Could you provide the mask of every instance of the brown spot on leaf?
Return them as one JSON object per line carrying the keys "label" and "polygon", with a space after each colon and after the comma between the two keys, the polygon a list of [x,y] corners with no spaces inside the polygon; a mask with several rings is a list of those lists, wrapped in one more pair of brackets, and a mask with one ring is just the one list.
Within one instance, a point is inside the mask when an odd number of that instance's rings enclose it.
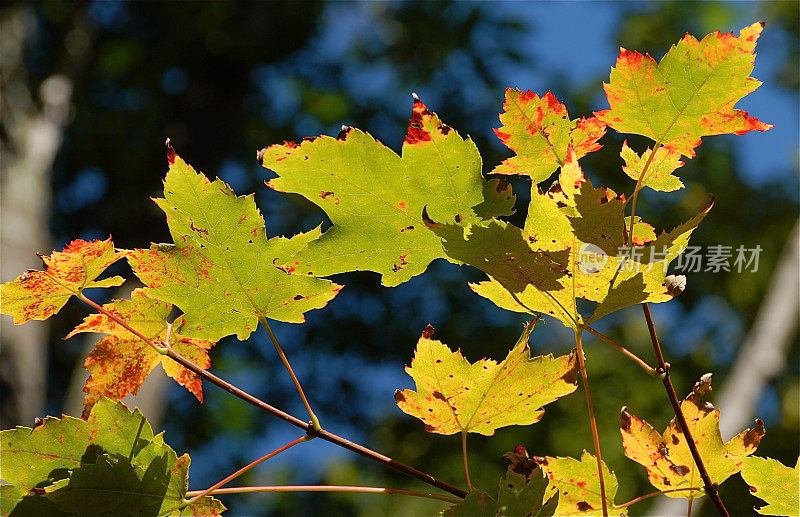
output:
{"label": "brown spot on leaf", "polygon": [[348,135],[353,128],[350,126],[343,125],[341,128],[340,132],[338,134],[336,139],[340,141],[345,141]]}
{"label": "brown spot on leaf", "polygon": [[304,299],[304,297],[302,295],[298,294],[293,297],[294,300],[298,301]]}
{"label": "brown spot on leaf", "polygon": [[579,511],[584,512],[586,512],[593,509],[592,505],[585,501],[581,501],[577,503],[577,507]]}
{"label": "brown spot on leaf", "polygon": [[439,400],[445,401],[446,403],[447,399],[442,393],[438,391],[434,391],[432,394],[433,397]]}
{"label": "brown spot on leaf", "polygon": [[423,207],[422,218],[424,223],[426,227],[432,230],[441,226],[441,223],[437,223],[433,221],[430,217],[427,212],[427,206]]}
{"label": "brown spot on leaf", "polygon": [[426,339],[430,339],[434,333],[435,331],[434,327],[432,325],[428,324],[424,330],[422,334],[422,337]]}
{"label": "brown spot on leaf", "polygon": [[397,389],[394,393],[394,398],[396,402],[397,403],[399,404],[406,401],[405,396],[402,391],[398,390]]}
{"label": "brown spot on leaf", "polygon": [[672,444],[674,445],[678,445],[680,442],[679,438],[675,435],[673,434],[671,437]]}
{"label": "brown spot on leaf", "polygon": [[414,226],[412,225],[410,225],[406,227],[401,229],[400,231],[401,233],[404,232],[414,230]]}
{"label": "brown spot on leaf", "polygon": [[682,465],[671,465],[670,464],[669,469],[675,473],[680,476],[684,476],[690,471],[689,467]]}
{"label": "brown spot on leaf", "polygon": [[264,157],[266,153],[267,149],[265,148],[260,149],[262,150],[257,151],[256,155],[257,161],[259,164],[263,166]]}
{"label": "brown spot on leaf", "polygon": [[319,195],[320,198],[324,199],[331,195],[333,195],[333,192],[329,191],[321,191]]}
{"label": "brown spot on leaf", "polygon": [[167,144],[167,152],[166,154],[169,165],[173,165],[175,161],[176,155],[176,153],[174,149],[171,145]]}

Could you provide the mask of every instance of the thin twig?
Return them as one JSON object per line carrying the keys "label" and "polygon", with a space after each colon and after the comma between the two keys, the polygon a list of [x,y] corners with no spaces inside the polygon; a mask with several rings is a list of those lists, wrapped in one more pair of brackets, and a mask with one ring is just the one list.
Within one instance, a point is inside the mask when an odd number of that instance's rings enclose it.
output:
{"label": "thin twig", "polygon": [[625,355],[636,362],[649,376],[656,378],[661,379],[662,375],[658,371],[647,364],[646,362],[630,351],[610,338],[588,326],[584,329],[608,344],[616,348]]}
{"label": "thin twig", "polygon": [[[213,492],[215,495],[224,494],[242,493],[263,492],[340,492],[363,493],[394,494],[426,498],[444,501],[457,504],[463,502],[462,499],[450,496],[399,489],[379,487],[349,486],[317,485],[288,485],[286,486],[263,486],[247,487],[225,488],[218,489]],[[189,491],[186,496],[192,495],[200,491]]]}
{"label": "thin twig", "polygon": [[317,437],[361,455],[373,461],[398,471],[461,498],[466,497],[467,492],[462,489],[438,479],[431,475],[392,459],[368,448],[322,429],[315,430],[312,425],[261,400],[231,384],[197,365],[169,347],[160,347],[153,341],[131,327],[120,318],[81,293],[77,297],[92,307],[121,325],[140,339],[160,352],[166,355],[197,375],[248,403],[285,421],[303,430],[311,437]]}
{"label": "thin twig", "polygon": [[181,506],[188,506],[197,500],[211,493],[250,470],[256,466],[273,457],[304,441],[308,441],[310,437],[306,435],[298,438],[282,446],[259,458],[231,474],[205,490],[194,496]]}
{"label": "thin twig", "polygon": [[311,419],[311,423],[314,430],[319,430],[321,426],[318,418],[313,411],[301,385],[278,340],[272,330],[265,316],[259,315],[258,319],[267,332],[279,356],[291,378],[303,403],[303,404]]}
{"label": "thin twig", "polygon": [[578,360],[583,380],[589,415],[592,437],[596,456],[602,508],[604,517],[608,517],[608,513],[601,453],[599,438],[593,405],[589,388],[588,377],[583,354],[582,341],[582,331],[575,331],[575,337]]}
{"label": "thin twig", "polygon": [[642,187],[642,182],[655,156],[656,152],[661,147],[661,140],[659,139],[655,144],[651,153],[644,165],[642,171],[637,180],[632,197],[631,220],[629,230],[629,238],[632,252],[634,246],[633,237],[633,233],[635,221],[635,216],[636,206],[638,198],[638,194]]}
{"label": "thin twig", "polygon": [[463,463],[466,481],[468,491],[472,491],[473,489],[470,478],[468,466],[467,453],[466,441],[467,437],[467,431],[462,431],[462,451]]}
{"label": "thin twig", "polygon": [[646,499],[654,497],[660,495],[673,492],[686,491],[702,491],[702,488],[688,487],[690,488],[679,488],[652,492],[642,496],[637,497],[632,500],[622,504],[615,504],[614,507],[618,509],[625,508]]}
{"label": "thin twig", "polygon": [[724,517],[730,517],[720,497],[716,486],[711,480],[700,455],[685,418],[669,374],[670,364],[665,362],[662,350],[656,332],[648,304],[643,302],[642,307],[649,331],[659,369],[665,374],[662,380],[679,425],[704,484],[704,489],[709,498],[714,504],[719,514]]}

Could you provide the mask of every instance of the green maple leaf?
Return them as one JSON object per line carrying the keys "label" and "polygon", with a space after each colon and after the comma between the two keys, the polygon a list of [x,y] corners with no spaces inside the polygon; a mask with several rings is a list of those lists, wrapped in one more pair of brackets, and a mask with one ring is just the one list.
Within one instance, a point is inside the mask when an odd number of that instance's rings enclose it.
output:
{"label": "green maple leaf", "polygon": [[573,392],[577,387],[578,363],[573,355],[555,358],[551,355],[531,357],[527,342],[533,326],[529,324],[517,344],[500,364],[488,358],[470,364],[458,351],[454,352],[439,341],[431,339],[433,328],[428,326],[419,340],[411,366],[405,369],[415,380],[416,390],[395,391],[395,398],[401,411],[423,420],[427,431],[442,434],[474,432],[489,436],[498,428],[510,425],[528,425],[539,421],[544,414],[543,406]]}
{"label": "green maple leaf", "polygon": [[45,271],[31,270],[0,286],[0,298],[2,298],[2,312],[14,317],[14,324],[21,324],[31,320],[45,320],[60,310],[72,296],[79,295],[84,289],[91,288],[120,286],[124,281],[123,277],[116,276],[97,281],[96,279],[104,270],[124,255],[115,252],[111,238],[103,241],[97,240],[88,242],[80,239],[74,240],[59,252],[54,251],[51,256],[41,256],[45,266]]}
{"label": "green maple leaf", "polygon": [[279,191],[300,194],[322,208],[334,225],[298,254],[293,265],[301,273],[325,276],[348,271],[365,270],[381,273],[384,286],[396,286],[425,271],[429,263],[437,258],[445,258],[439,238],[426,229],[421,215],[426,205],[429,214],[439,220],[472,221],[512,213],[514,198],[507,182],[485,181],[481,174],[481,159],[473,140],[463,138],[416,98],[401,157],[366,133],[354,128],[344,128],[338,138],[323,136],[305,140],[299,144],[289,142],[264,148],[258,155],[262,165],[279,175],[267,185]]}
{"label": "green maple leaf", "polygon": [[[648,422],[638,419],[623,408],[621,415],[621,432],[626,456],[646,467],[650,483],[659,490],[695,487],[699,489],[664,494],[674,498],[695,498],[704,494],[702,489],[703,483],[683,434],[676,420],[672,420],[663,434],[657,432]],[[757,427],[743,431],[724,444],[719,429],[719,410],[703,400],[703,394],[710,390],[710,377],[702,380],[680,405],[689,429],[712,482],[718,485],[741,470],[744,459],[755,451],[765,432],[763,422],[757,420]]]}
{"label": "green maple leaf", "polygon": [[[559,493],[558,504],[555,515],[571,515],[592,516],[603,515],[601,494],[598,475],[596,457],[584,451],[581,457],[580,461],[570,457],[545,457],[537,460],[546,473],[549,480],[549,493]],[[619,486],[615,475],[603,462],[604,482],[607,508],[614,509],[614,500]],[[615,514],[625,515],[627,510],[623,508],[614,510]]]}
{"label": "green maple leaf", "polygon": [[496,499],[490,497],[480,490],[474,490],[469,493],[463,502],[452,506],[445,510],[444,515],[451,517],[463,516],[468,517],[484,516],[488,517],[511,516],[549,517],[555,514],[559,497],[557,491],[554,495],[548,491],[548,480],[541,468],[536,470],[526,476],[510,471],[499,482],[498,495]]}
{"label": "green maple leaf", "polygon": [[619,132],[643,135],[688,157],[692,157],[703,136],[732,133],[743,134],[753,130],[765,131],[773,126],[759,121],[742,110],[734,109],[736,102],[759,87],[762,83],[749,76],[753,69],[755,45],[764,27],[763,21],[742,29],[738,37],[730,33],[722,34],[718,32],[707,35],[700,41],[688,34],[676,45],[671,48],[659,64],[650,56],[622,49],[610,77],[610,81],[604,85],[610,109],[594,113],[598,118]]}
{"label": "green maple leaf", "polygon": [[774,459],[754,456],[745,457],[741,468],[741,474],[753,494],[769,504],[756,509],[757,512],[763,515],[794,516],[800,514],[800,457],[794,468],[786,466]]}
{"label": "green maple leaf", "polygon": [[312,309],[324,307],[339,291],[341,287],[331,282],[296,272],[292,266],[284,266],[300,250],[319,237],[319,229],[287,239],[282,237],[267,238],[263,219],[251,195],[239,197],[221,180],[210,181],[202,174],[197,173],[169,148],[170,167],[164,185],[165,198],[155,200],[165,213],[175,245],[154,245],[148,250],[129,251],[128,258],[137,276],[148,286],[147,295],[176,305],[184,311],[185,321],[181,327],[183,335],[213,340],[235,333],[240,340],[246,339],[256,328],[260,317],[295,323],[305,322],[304,313]]}
{"label": "green maple leaf", "polygon": [[[651,161],[645,174],[640,183],[640,187],[649,187],[654,190],[667,192],[677,190],[684,187],[682,181],[672,173],[685,164],[681,160],[682,154],[670,148],[662,146],[656,150],[656,154]],[[649,147],[641,156],[631,149],[624,141],[620,155],[627,164],[623,167],[623,172],[634,180],[638,182],[653,150]]]}
{"label": "green maple leaf", "polygon": [[[104,314],[93,314],[85,318],[66,338],[82,332],[105,333],[109,335],[98,342],[85,360],[84,368],[91,373],[83,389],[86,394],[84,405],[84,417],[88,413],[102,395],[118,401],[129,393],[135,395],[146,378],[157,365],[161,364],[167,374],[192,393],[202,404],[203,398],[201,378],[168,357],[160,353]],[[210,367],[208,350],[216,343],[212,341],[188,338],[181,334],[183,318],[178,319],[170,326],[167,321],[173,305],[146,296],[146,290],[137,289],[132,292],[131,300],[117,300],[104,306],[104,308],[153,341],[165,343],[169,334],[168,346],[202,368]]]}
{"label": "green maple leaf", "polygon": [[[181,508],[188,486],[188,470],[190,462],[188,455],[178,456],[163,440],[163,434],[154,435],[150,425],[138,410],[130,411],[121,403],[101,397],[85,420],[65,416],[61,419],[48,417],[35,428],[20,427],[0,432],[3,460],[0,475],[10,488],[3,488],[3,513],[8,516],[16,509],[20,512],[55,508],[59,511],[86,515],[108,513],[125,515],[147,513],[161,515],[180,515],[187,507]],[[217,515],[225,509],[217,500],[207,496],[197,507],[191,506],[196,515]]]}
{"label": "green maple leaf", "polygon": [[570,120],[565,106],[549,91],[540,98],[534,92],[507,88],[505,95],[504,109],[499,118],[503,125],[494,131],[504,144],[515,152],[516,156],[505,160],[491,172],[495,174],[518,175],[529,175],[534,183],[538,183],[546,179],[567,159],[569,147],[573,149],[579,158],[602,147],[596,143],[605,133],[605,123],[594,117]]}
{"label": "green maple leaf", "polygon": [[[490,277],[489,281],[471,285],[474,291],[506,309],[520,312],[549,314],[576,330],[624,307],[645,302],[660,303],[674,298],[665,283],[669,263],[688,245],[690,235],[710,209],[710,205],[693,218],[669,232],[656,236],[652,226],[637,221],[632,255],[625,230],[631,219],[625,216],[625,200],[608,189],[595,187],[581,172],[573,152],[562,167],[558,183],[546,193],[532,185],[530,205],[524,229],[496,220],[474,224],[445,224],[427,220],[428,227],[443,239],[443,249],[453,259],[478,268]],[[578,312],[577,298],[592,302],[594,307],[588,316]]]}

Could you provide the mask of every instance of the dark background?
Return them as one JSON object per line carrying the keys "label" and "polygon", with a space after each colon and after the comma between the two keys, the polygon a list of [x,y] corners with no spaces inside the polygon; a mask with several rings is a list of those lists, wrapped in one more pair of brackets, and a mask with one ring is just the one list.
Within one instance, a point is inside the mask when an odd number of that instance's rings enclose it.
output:
{"label": "dark background", "polygon": [[[3,108],[30,96],[32,117],[41,112],[40,84],[57,73],[71,82],[70,112],[61,125],[62,144],[33,195],[45,200],[45,231],[29,241],[45,243],[29,251],[28,267],[40,267],[32,252],[59,249],[72,238],[113,238],[117,247],[130,248],[170,240],[162,213],[148,197],[160,195],[165,170],[164,140],[169,137],[179,154],[200,171],[226,179],[239,194],[254,192],[270,235],[290,235],[319,225],[324,213],[300,197],[276,193],[262,185],[270,173],[255,163],[255,150],[270,144],[320,134],[335,135],[342,124],[358,126],[399,151],[414,91],[450,125],[477,141],[487,172],[511,153],[493,135],[506,86],[554,92],[575,119],[607,106],[601,87],[621,46],[660,56],[687,31],[699,37],[715,30],[735,31],[757,20],[767,20],[753,75],[766,84],[739,105],[777,128],[765,133],[707,138],[680,174],[688,188],[675,195],[644,193],[640,212],[659,228],[670,228],[694,214],[713,192],[717,204],[695,234],[692,244],[763,247],[757,273],[689,273],[688,289],[679,299],[653,308],[679,395],[684,395],[701,374],[712,370],[719,391],[766,293],[771,275],[798,214],[798,6],[795,2],[727,3],[471,3],[443,2],[335,3],[42,2],[5,4],[0,11],[4,23],[19,28],[22,61],[15,70],[8,56],[10,30],[4,30]],[[420,423],[397,410],[391,393],[412,384],[403,369],[425,324],[434,324],[438,337],[473,360],[486,356],[501,360],[518,335],[525,317],[500,310],[469,291],[465,282],[482,278],[476,271],[436,261],[424,275],[394,289],[381,288],[377,274],[342,274],[333,279],[348,286],[326,309],[309,313],[305,326],[275,323],[274,328],[325,427],[456,484],[463,484],[459,439],[426,433]],[[191,489],[204,488],[251,460],[298,436],[297,431],[207,384],[204,406],[172,382],[153,387],[143,405],[177,451],[192,454]],[[662,430],[672,415],[661,385],[607,346],[587,337],[588,367],[600,425],[604,459],[620,480],[619,503],[652,490],[642,468],[622,456],[617,414],[623,404]],[[41,325],[45,357],[26,366],[47,376],[41,397],[23,405],[18,397],[20,369],[11,372],[5,336],[2,352],[2,428],[29,423],[28,414],[73,412],[84,375],[79,367],[91,340],[61,339],[89,311],[72,302],[51,323]],[[593,450],[581,391],[547,407],[544,419],[534,426],[503,428],[493,437],[469,436],[472,482],[492,492],[504,467],[500,455],[520,443],[536,454],[580,457],[582,449]],[[262,465],[233,484],[355,484],[428,490],[417,483],[328,444],[314,440]],[[442,503],[395,496],[335,494],[253,494],[223,497],[232,515],[431,514],[442,509]],[[263,331],[244,342],[226,338],[212,352],[212,371],[273,404],[302,416],[294,390]],[[768,428],[759,452],[793,466],[798,454],[798,350],[796,327],[784,368],[761,393],[758,413]],[[601,141],[606,146],[581,162],[592,179],[629,194],[634,185],[620,170],[620,137],[612,132]],[[603,320],[597,327],[648,359],[652,357],[640,309],[632,307]],[[536,328],[531,344],[535,353],[567,354],[573,347],[571,333],[553,319]],[[4,177],[24,152],[19,119],[5,110],[2,125]],[[756,502],[737,475],[721,488],[731,514],[748,514]],[[524,218],[527,183],[515,179],[519,222]],[[127,296],[131,282],[117,292],[91,293],[97,301]],[[649,503],[632,506],[631,514],[643,514]],[[21,271],[3,271],[5,282]],[[3,317],[4,337],[12,325]],[[12,215],[4,199],[3,218]],[[12,252],[4,242],[3,261]]]}

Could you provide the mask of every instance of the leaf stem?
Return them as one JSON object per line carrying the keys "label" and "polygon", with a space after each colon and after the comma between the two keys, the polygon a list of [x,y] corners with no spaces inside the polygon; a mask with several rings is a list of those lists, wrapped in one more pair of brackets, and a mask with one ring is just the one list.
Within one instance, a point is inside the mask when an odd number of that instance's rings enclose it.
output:
{"label": "leaf stem", "polygon": [[634,247],[633,234],[635,219],[635,214],[638,197],[638,194],[642,187],[642,182],[655,156],[656,152],[661,146],[662,139],[660,139],[654,143],[653,149],[644,166],[637,180],[632,197],[631,219],[629,231],[628,233],[632,251]]}
{"label": "leaf stem", "polygon": [[619,509],[628,507],[643,500],[664,494],[669,493],[683,491],[701,491],[704,489],[695,487],[688,488],[679,488],[652,492],[645,495],[640,496],[632,500],[622,504],[615,504],[613,508]]}
{"label": "leaf stem", "polygon": [[608,513],[601,453],[599,438],[593,405],[589,386],[582,345],[582,330],[575,331],[575,338],[577,350],[577,355],[583,381],[589,415],[592,437],[594,445],[598,471],[602,509],[604,517],[608,517]]}
{"label": "leaf stem", "polygon": [[308,414],[311,419],[311,426],[316,431],[320,430],[321,426],[318,418],[313,411],[301,385],[278,340],[271,328],[267,320],[263,315],[259,314],[258,318],[260,323],[264,327],[278,354],[293,382]]}
{"label": "leaf stem", "polygon": [[730,517],[720,497],[716,486],[711,480],[700,455],[682,410],[669,374],[670,365],[664,361],[663,353],[657,335],[648,304],[643,302],[642,307],[649,331],[659,370],[665,374],[662,380],[676,418],[704,484],[704,490],[714,504],[719,514],[724,517]]}
{"label": "leaf stem", "polygon": [[647,364],[646,362],[630,351],[610,338],[588,326],[584,328],[590,333],[597,337],[608,344],[616,348],[625,355],[636,362],[649,376],[659,379],[663,379],[663,374],[658,372],[658,371]]}
{"label": "leaf stem", "polygon": [[473,489],[470,478],[468,466],[467,451],[466,441],[467,439],[467,431],[462,431],[462,449],[463,463],[466,481],[468,491],[471,492]]}
{"label": "leaf stem", "polygon": [[155,341],[145,336],[125,322],[125,321],[92,300],[86,297],[82,292],[78,292],[76,295],[80,300],[89,305],[99,312],[105,315],[117,323],[156,350],[160,354],[167,355],[169,349],[169,332],[172,328],[168,325],[167,342],[162,345],[158,345]]}
{"label": "leaf stem", "polygon": [[[466,497],[467,493],[462,489],[438,479],[431,475],[397,461],[361,445],[322,429],[315,430],[312,424],[304,421],[269,404],[227,382],[223,379],[202,368],[172,349],[167,347],[165,354],[172,359],[202,378],[246,402],[303,430],[310,436],[317,437],[356,453],[378,463],[452,494],[460,498]],[[83,295],[79,293],[78,298],[124,327],[150,346],[160,349],[153,341],[132,328],[117,316]]]}
{"label": "leaf stem", "polygon": [[302,442],[313,439],[307,435],[298,438],[282,446],[259,458],[229,475],[210,487],[195,495],[181,505],[181,507],[188,506],[197,500],[205,496],[221,487],[245,473],[261,463],[277,455]]}
{"label": "leaf stem", "polygon": [[[287,486],[266,486],[223,488],[215,490],[214,494],[252,493],[255,492],[338,492],[392,494],[420,497],[444,501],[452,503],[462,503],[463,499],[450,496],[408,490],[378,487],[352,486],[320,485],[289,485]],[[186,496],[192,495],[200,491],[189,491]]]}

